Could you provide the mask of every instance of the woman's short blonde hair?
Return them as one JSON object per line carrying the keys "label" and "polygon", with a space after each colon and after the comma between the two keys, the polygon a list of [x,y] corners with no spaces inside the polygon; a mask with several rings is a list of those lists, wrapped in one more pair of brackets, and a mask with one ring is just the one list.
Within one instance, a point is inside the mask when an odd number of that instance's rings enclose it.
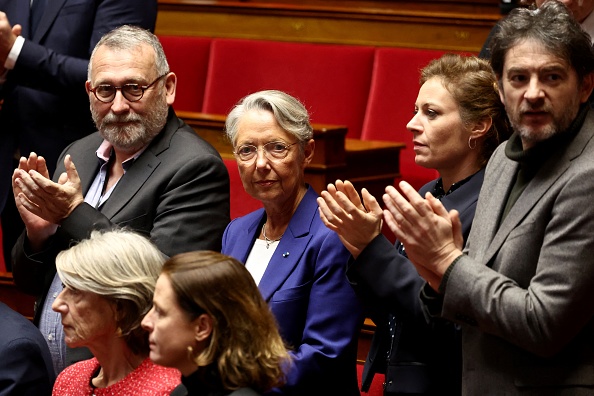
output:
{"label": "woman's short blonde hair", "polygon": [[84,240],[68,249],[59,253],[56,259],[56,266],[59,277],[65,286],[77,290],[94,293],[114,302],[117,308],[115,318],[119,331],[132,351],[136,353],[148,353],[148,337],[146,331],[141,328],[140,323],[145,314],[150,310],[156,282],[166,257],[144,236],[128,230],[117,229],[107,232],[93,231],[88,239]]}

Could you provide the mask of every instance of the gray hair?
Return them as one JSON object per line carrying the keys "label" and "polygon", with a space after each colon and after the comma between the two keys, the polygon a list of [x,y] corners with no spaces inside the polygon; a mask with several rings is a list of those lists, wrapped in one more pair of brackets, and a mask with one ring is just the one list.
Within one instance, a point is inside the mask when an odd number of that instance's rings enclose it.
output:
{"label": "gray hair", "polygon": [[499,31],[494,36],[491,43],[491,64],[498,78],[502,77],[505,57],[508,51],[519,43],[529,40],[538,42],[551,53],[567,62],[576,72],[581,82],[585,76],[594,71],[594,53],[589,35],[583,31],[581,27],[564,4],[557,1],[547,1],[540,7],[536,9],[517,8],[511,11],[509,15],[501,21]]}
{"label": "gray hair", "polygon": [[136,49],[144,44],[151,46],[155,54],[155,63],[157,75],[161,76],[169,72],[169,66],[162,46],[157,37],[149,31],[137,26],[129,25],[123,25],[105,34],[99,41],[92,52],[88,68],[88,80],[91,80],[92,68],[93,60],[96,52],[101,46],[105,46],[110,49],[119,51],[126,50],[130,51]]}
{"label": "gray hair", "polygon": [[119,308],[115,319],[122,334],[131,348],[137,352],[147,350],[146,335],[140,326],[141,320],[150,309],[156,282],[166,258],[146,237],[126,229],[116,229],[108,232],[93,231],[89,238],[59,253],[56,259],[56,267],[58,275],[65,286],[77,290],[94,293],[115,302]]}
{"label": "gray hair", "polygon": [[266,111],[271,112],[282,129],[296,137],[302,146],[313,137],[313,129],[310,123],[309,115],[304,105],[295,98],[281,91],[275,90],[266,90],[250,94],[239,101],[231,111],[227,117],[225,125],[226,134],[234,146],[235,146],[239,122],[242,116],[249,111],[254,110]]}

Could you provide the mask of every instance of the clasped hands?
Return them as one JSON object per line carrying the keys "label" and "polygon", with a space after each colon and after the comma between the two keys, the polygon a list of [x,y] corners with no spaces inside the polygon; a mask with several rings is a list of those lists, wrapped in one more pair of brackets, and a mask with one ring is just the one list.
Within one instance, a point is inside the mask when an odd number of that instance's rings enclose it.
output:
{"label": "clasped hands", "polygon": [[356,258],[371,241],[381,233],[383,220],[404,246],[408,257],[415,266],[418,272],[436,292],[446,270],[456,257],[462,254],[463,243],[462,228],[457,210],[448,212],[438,199],[427,193],[425,198],[421,197],[414,188],[404,181],[399,183],[400,192],[392,186],[386,187],[386,192],[382,197],[386,207],[383,211],[376,199],[364,188],[361,193],[363,202],[351,183],[338,180],[334,185],[330,184],[318,199],[320,217],[326,226],[336,232],[347,249]]}
{"label": "clasped hands", "polygon": [[80,179],[69,154],[65,156],[64,163],[66,171],[60,175],[57,183],[52,181],[44,158],[33,153],[27,158],[21,156],[18,168],[13,172],[12,183],[13,192],[17,208],[26,227],[28,237],[32,246],[39,248],[48,237],[54,234],[59,224],[72,213],[77,206],[84,202]]}

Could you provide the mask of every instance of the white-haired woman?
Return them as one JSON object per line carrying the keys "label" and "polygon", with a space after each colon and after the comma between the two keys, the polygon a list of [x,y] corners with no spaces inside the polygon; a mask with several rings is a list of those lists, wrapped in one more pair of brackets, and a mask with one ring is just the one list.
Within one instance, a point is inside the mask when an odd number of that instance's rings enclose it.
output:
{"label": "white-haired woman", "polygon": [[359,395],[356,376],[356,350],[359,328],[362,321],[362,308],[345,276],[346,265],[349,254],[340,241],[336,233],[326,228],[318,216],[317,193],[304,181],[304,170],[314,155],[313,133],[307,110],[297,99],[281,91],[268,90],[254,93],[242,99],[227,117],[226,130],[233,145],[243,186],[251,196],[261,201],[264,208],[232,221],[225,230],[222,252],[236,258],[246,265],[275,316],[284,339],[292,348],[293,363],[284,386],[273,390],[275,394],[298,395],[335,395],[348,396]]}
{"label": "white-haired woman", "polygon": [[82,361],[68,367],[60,373],[54,386],[53,395],[117,395],[136,394],[141,390],[143,395],[168,395],[180,382],[181,373],[177,370],[155,365],[148,357],[149,350],[147,332],[141,328],[140,323],[145,314],[150,310],[154,288],[165,258],[153,244],[141,235],[126,230],[116,230],[103,233],[93,232],[90,238],[60,253],[56,260],[57,272],[65,287],[53,303],[52,308],[61,314],[66,343],[70,347],[88,347],[95,357]]}

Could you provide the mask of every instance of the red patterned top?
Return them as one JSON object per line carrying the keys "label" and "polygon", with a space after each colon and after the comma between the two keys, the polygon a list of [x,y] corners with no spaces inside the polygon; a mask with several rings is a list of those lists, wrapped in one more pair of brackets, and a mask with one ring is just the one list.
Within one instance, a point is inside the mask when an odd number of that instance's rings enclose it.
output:
{"label": "red patterned top", "polygon": [[92,388],[91,380],[99,369],[100,365],[96,358],[87,360],[82,361],[68,367],[61,372],[55,382],[52,395],[57,396],[86,396],[121,395],[138,396],[169,395],[174,388],[181,382],[181,374],[177,369],[167,368],[156,365],[148,357],[134,370],[118,382],[106,388]]}

